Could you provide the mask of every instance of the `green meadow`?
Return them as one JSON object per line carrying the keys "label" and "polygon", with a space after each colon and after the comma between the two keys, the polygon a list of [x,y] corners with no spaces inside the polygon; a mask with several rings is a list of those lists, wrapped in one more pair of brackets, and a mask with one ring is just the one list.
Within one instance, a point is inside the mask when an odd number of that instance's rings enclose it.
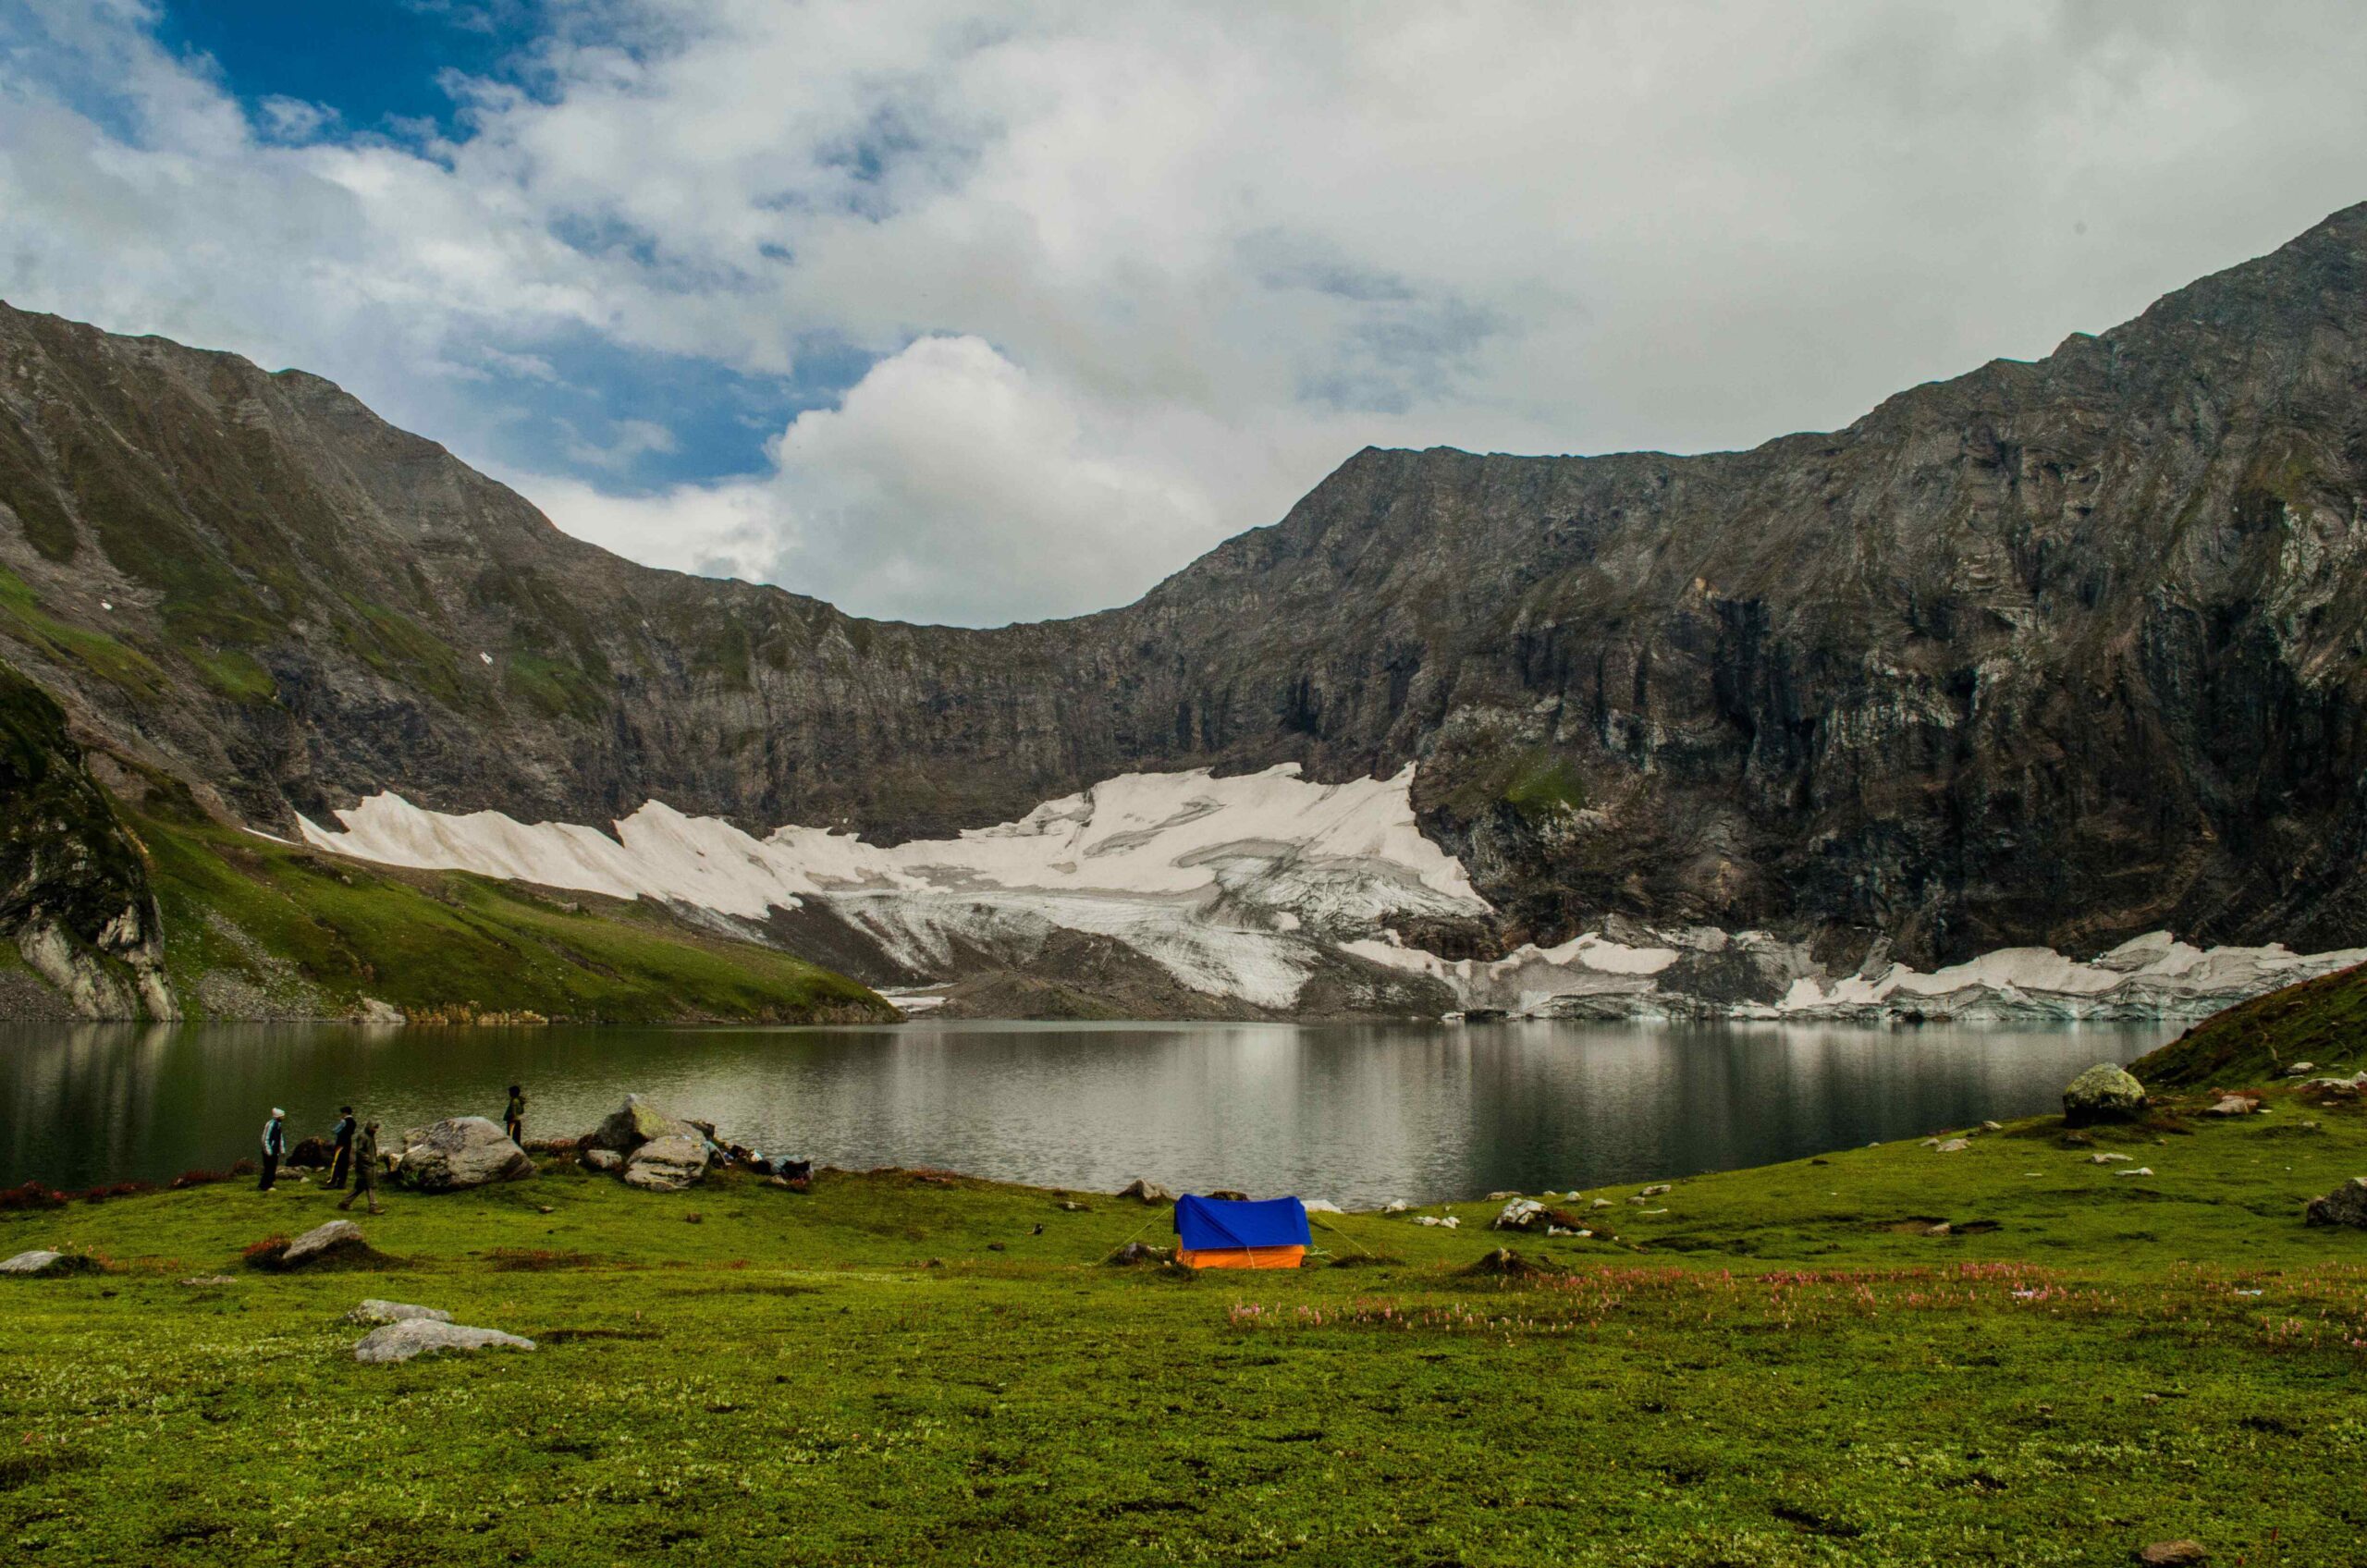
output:
{"label": "green meadow", "polygon": [[[2194,1538],[2221,1564],[2356,1564],[2367,1521],[2367,1232],[2304,1227],[2302,1201],[2367,1169],[2367,1118],[2279,1089],[2261,1116],[2217,1121],[2174,1103],[2144,1125],[2070,1133],[2053,1117],[1978,1134],[1958,1153],[1907,1142],[1683,1181],[1638,1203],[1635,1186],[1551,1200],[1603,1234],[1583,1239],[1492,1233],[1495,1201],[1451,1205],[1456,1230],[1395,1215],[1317,1216],[1318,1268],[1197,1275],[1105,1261],[1127,1240],[1167,1241],[1165,1207],[911,1171],[825,1172],[807,1194],[726,1172],[682,1194],[644,1194],[552,1157],[533,1180],[438,1198],[390,1190],[382,1218],[360,1218],[378,1267],[277,1276],[245,1265],[247,1248],[334,1217],[328,1193],[228,1182],[0,1214],[0,1250],[60,1246],[102,1264],[76,1278],[0,1280],[0,1544],[20,1564],[276,1562],[382,1564],[1262,1562],[1451,1564],[2121,1564],[2150,1541]],[[344,1315],[364,1295],[423,1304],[540,1346],[363,1366]],[[1515,1248],[1514,1274],[1486,1272],[1498,1243]]]}

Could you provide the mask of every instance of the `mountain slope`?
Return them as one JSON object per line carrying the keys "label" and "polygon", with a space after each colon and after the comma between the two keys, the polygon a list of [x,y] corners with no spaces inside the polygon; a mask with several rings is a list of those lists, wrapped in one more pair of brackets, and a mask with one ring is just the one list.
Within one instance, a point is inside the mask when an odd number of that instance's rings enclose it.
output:
{"label": "mountain slope", "polygon": [[641,569],[561,534],[521,499],[309,374],[0,310],[0,644],[104,751],[184,779],[213,810],[280,832],[386,790],[424,807],[602,825],[653,800],[760,832],[784,823],[860,827],[883,842],[1006,820],[1119,773],[1302,763],[1313,779],[1385,777],[1414,761],[1421,827],[1457,857],[1502,920],[1423,933],[1455,957],[1564,937],[1612,916],[1786,931],[1848,966],[1878,934],[1925,964],[2021,941],[2094,950],[2146,930],[2331,948],[2367,936],[2362,516],[2367,501],[2367,204],[2342,212],[2272,255],[2190,286],[2115,331],[1898,395],[1846,430],[1701,457],[1515,458],[1448,452],[1360,452],[1275,525],[1234,538],[1126,608],[1061,623],[975,631],[864,621],[792,593]]}

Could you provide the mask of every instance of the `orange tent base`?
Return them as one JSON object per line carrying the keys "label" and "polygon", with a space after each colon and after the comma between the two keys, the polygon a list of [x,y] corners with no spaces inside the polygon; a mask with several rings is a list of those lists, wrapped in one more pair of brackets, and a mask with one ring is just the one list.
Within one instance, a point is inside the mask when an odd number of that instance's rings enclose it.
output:
{"label": "orange tent base", "polygon": [[1213,1249],[1179,1249],[1178,1257],[1183,1264],[1191,1268],[1294,1268],[1300,1267],[1307,1249],[1302,1245]]}

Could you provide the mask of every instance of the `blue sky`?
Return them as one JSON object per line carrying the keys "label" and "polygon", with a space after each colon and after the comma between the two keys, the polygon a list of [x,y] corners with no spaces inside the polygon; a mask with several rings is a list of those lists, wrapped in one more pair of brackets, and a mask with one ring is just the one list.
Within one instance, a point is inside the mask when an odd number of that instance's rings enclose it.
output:
{"label": "blue sky", "polygon": [[1873,0],[1655,0],[1575,6],[1551,0],[1157,4],[1134,0],[0,0],[0,299],[315,371],[519,488],[568,531],[652,564],[779,583],[871,614],[983,625],[1122,604],[1226,536],[1267,522],[1364,444],[1526,451],[1702,450],[1846,423],[1897,388],[2113,325],[2189,279],[2269,250],[2367,190],[2367,36],[2353,0],[2001,0],[1977,10]]}

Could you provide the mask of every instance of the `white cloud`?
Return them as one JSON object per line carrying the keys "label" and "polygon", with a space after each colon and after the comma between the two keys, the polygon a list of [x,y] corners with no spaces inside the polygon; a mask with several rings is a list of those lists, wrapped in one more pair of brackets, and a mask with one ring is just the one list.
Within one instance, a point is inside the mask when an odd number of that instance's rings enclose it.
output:
{"label": "white cloud", "polygon": [[1366,441],[1535,450],[1697,449],[1846,422],[1896,387],[2125,319],[2166,288],[2271,247],[2367,190],[2367,34],[2348,0],[2226,7],[2201,0],[2006,0],[1974,11],[1900,3],[1433,4],[992,6],[948,0],[593,0],[558,11],[524,90],[478,83],[458,142],[331,141],[297,109],[264,107],[258,130],[209,77],[157,51],[132,0],[106,0],[30,23],[40,43],[0,57],[0,295],[129,330],[156,330],[317,370],[481,462],[503,459],[470,378],[553,371],[550,344],[576,337],[762,374],[791,374],[816,336],[882,356],[839,409],[803,415],[743,476],[633,500],[599,492],[665,444],[630,423],[583,427],[570,474],[522,476],[562,523],[644,559],[773,578],[864,611],[986,619],[1087,608],[1129,597],[1220,536],[1274,519],[1294,495]]}

